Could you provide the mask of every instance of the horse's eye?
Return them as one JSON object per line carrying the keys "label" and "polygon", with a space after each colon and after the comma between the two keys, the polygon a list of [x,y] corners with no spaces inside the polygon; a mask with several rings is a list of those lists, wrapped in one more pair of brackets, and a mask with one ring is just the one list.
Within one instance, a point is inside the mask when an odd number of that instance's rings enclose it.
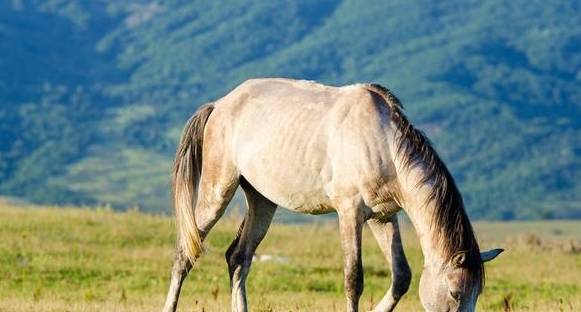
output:
{"label": "horse's eye", "polygon": [[462,294],[462,292],[460,291],[454,291],[450,290],[449,293],[449,294],[454,300],[458,302],[459,301]]}

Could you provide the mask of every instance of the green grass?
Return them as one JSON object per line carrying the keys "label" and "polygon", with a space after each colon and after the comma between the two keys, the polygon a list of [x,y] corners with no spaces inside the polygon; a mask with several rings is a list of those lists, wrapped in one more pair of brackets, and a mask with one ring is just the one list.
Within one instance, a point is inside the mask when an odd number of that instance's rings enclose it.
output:
{"label": "green grass", "polygon": [[[174,243],[174,227],[172,218],[140,214],[136,212],[116,213],[108,210],[38,207],[15,207],[0,203],[0,311],[159,311],[166,293]],[[479,311],[504,311],[507,305],[515,311],[578,311],[581,307],[579,279],[581,275],[581,254],[561,249],[562,243],[581,239],[581,222],[541,222],[537,223],[477,223],[476,228],[482,240],[482,248],[505,246],[508,250],[488,266],[486,288],[479,301]],[[341,251],[335,222],[304,225],[274,224],[257,253],[285,257],[286,261],[254,262],[248,284],[249,301],[253,311],[340,311],[344,310]],[[181,311],[229,311],[229,281],[223,254],[238,228],[238,219],[223,218],[208,238],[208,251],[185,282],[180,303]],[[364,241],[365,289],[361,302],[363,311],[379,300],[389,285],[390,272],[372,237],[366,231]],[[403,225],[406,249],[414,274],[412,287],[400,304],[399,311],[421,311],[417,288],[422,262],[422,256],[410,226]],[[518,236],[524,232],[531,232],[542,238],[541,245],[529,236]]]}

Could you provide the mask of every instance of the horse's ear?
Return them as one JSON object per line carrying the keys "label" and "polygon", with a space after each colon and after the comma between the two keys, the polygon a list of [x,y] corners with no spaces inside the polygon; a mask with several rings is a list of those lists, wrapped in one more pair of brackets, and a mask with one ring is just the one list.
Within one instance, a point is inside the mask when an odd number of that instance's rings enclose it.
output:
{"label": "horse's ear", "polygon": [[481,251],[481,256],[482,262],[486,262],[490,261],[494,259],[501,253],[505,250],[504,249],[498,248],[490,250],[482,252]]}

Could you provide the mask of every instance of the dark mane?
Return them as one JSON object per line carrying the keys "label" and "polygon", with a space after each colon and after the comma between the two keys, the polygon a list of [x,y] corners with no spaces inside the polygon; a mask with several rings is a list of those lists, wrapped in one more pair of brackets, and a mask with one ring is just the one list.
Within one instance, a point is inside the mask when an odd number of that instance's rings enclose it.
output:
{"label": "dark mane", "polygon": [[435,213],[432,217],[431,225],[434,243],[439,246],[446,261],[445,266],[458,252],[466,252],[466,260],[464,265],[469,271],[472,278],[476,279],[482,289],[484,281],[484,270],[477,241],[465,210],[462,197],[451,174],[426,136],[419,130],[413,127],[403,112],[403,107],[399,100],[386,88],[377,84],[368,84],[367,89],[381,96],[385,101],[389,108],[392,120],[398,130],[396,137],[397,155],[403,158],[403,164],[408,170],[419,165],[423,167],[425,174],[420,183],[424,184],[428,183],[433,185],[427,201],[435,204]]}

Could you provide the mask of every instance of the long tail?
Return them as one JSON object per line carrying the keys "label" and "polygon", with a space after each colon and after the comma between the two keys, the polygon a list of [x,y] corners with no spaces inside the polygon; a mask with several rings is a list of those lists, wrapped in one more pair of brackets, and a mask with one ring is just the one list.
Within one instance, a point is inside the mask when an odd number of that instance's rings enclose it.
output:
{"label": "long tail", "polygon": [[207,121],[215,106],[211,103],[201,106],[197,111],[188,121],[183,131],[176,155],[173,168],[173,202],[175,210],[178,235],[178,245],[192,263],[195,259],[199,257],[204,250],[202,240],[196,222],[194,210],[198,193],[198,186],[201,175],[202,165],[202,153],[204,129]]}

